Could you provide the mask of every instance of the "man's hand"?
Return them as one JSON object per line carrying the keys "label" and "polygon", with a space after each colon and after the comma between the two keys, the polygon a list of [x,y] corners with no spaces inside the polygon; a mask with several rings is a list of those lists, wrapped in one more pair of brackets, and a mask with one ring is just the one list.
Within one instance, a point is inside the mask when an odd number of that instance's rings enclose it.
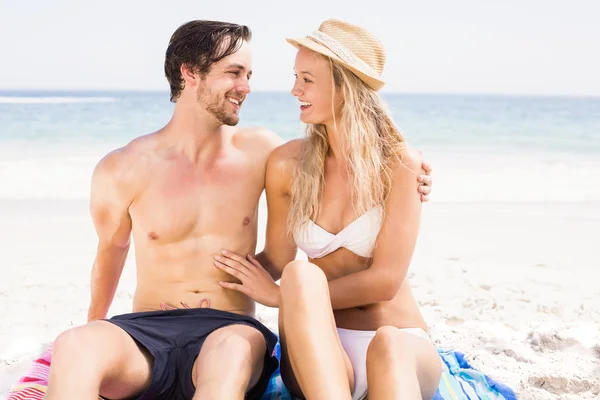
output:
{"label": "man's hand", "polygon": [[249,255],[245,259],[234,253],[224,250],[218,255],[214,255],[215,266],[230,275],[241,281],[241,284],[229,282],[218,282],[223,287],[242,292],[255,301],[269,307],[278,307],[279,299],[279,286],[275,283],[270,275],[261,265],[256,259]]}
{"label": "man's hand", "polygon": [[422,171],[424,172],[418,175],[417,179],[419,183],[418,190],[421,195],[421,202],[429,202],[429,195],[431,191],[432,180],[431,175],[432,168],[430,164],[423,162],[422,165]]}

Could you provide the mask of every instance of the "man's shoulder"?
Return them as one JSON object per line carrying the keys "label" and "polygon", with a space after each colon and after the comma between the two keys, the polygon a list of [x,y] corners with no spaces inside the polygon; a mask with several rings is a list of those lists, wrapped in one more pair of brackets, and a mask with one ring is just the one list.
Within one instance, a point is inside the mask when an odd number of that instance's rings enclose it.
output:
{"label": "man's shoulder", "polygon": [[142,164],[148,164],[150,156],[150,149],[154,140],[153,134],[137,137],[125,145],[109,152],[100,159],[94,169],[94,175],[101,175],[106,177],[110,177],[114,180],[118,181],[127,180],[136,176],[136,172],[144,169]]}
{"label": "man's shoulder", "polygon": [[269,153],[278,146],[282,144],[283,140],[274,132],[264,127],[247,127],[243,128],[238,128],[234,131],[232,139],[234,143],[241,148],[250,150],[263,149]]}

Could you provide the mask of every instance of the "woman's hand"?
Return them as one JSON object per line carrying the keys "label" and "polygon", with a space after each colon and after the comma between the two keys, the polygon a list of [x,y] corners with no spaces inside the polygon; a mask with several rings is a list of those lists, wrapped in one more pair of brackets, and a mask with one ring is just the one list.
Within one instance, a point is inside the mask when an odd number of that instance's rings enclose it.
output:
{"label": "woman's hand", "polygon": [[230,275],[241,281],[241,284],[229,282],[218,282],[223,287],[229,289],[240,291],[257,302],[269,307],[278,307],[279,299],[279,287],[273,280],[269,274],[256,259],[249,255],[246,259],[236,254],[226,250],[222,250],[220,255],[215,255],[215,266]]}

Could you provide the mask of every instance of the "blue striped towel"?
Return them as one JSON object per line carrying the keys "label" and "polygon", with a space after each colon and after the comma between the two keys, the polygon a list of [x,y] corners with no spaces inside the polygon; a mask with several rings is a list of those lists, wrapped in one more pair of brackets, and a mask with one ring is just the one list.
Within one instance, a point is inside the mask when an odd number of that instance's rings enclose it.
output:
{"label": "blue striped towel", "polygon": [[[433,400],[517,400],[515,393],[507,386],[495,381],[481,372],[471,367],[462,353],[449,350],[438,349],[438,353],[443,361],[443,370],[439,388]],[[272,376],[266,391],[261,400],[292,400],[292,397],[285,387],[281,378],[279,369],[277,369]],[[280,358],[280,345],[278,342],[274,352],[278,359]]]}

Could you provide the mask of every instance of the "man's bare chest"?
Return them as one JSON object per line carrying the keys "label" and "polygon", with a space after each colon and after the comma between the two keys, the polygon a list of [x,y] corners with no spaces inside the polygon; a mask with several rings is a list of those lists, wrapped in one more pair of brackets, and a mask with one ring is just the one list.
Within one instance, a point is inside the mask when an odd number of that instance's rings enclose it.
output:
{"label": "man's bare chest", "polygon": [[251,227],[255,224],[257,205],[264,186],[264,172],[255,166],[238,163],[238,164],[207,170],[200,173],[167,168],[161,171],[155,171],[141,194],[132,205],[130,212],[132,218],[134,234],[144,235],[151,239],[163,242],[180,241],[190,237],[234,235],[241,230]]}

